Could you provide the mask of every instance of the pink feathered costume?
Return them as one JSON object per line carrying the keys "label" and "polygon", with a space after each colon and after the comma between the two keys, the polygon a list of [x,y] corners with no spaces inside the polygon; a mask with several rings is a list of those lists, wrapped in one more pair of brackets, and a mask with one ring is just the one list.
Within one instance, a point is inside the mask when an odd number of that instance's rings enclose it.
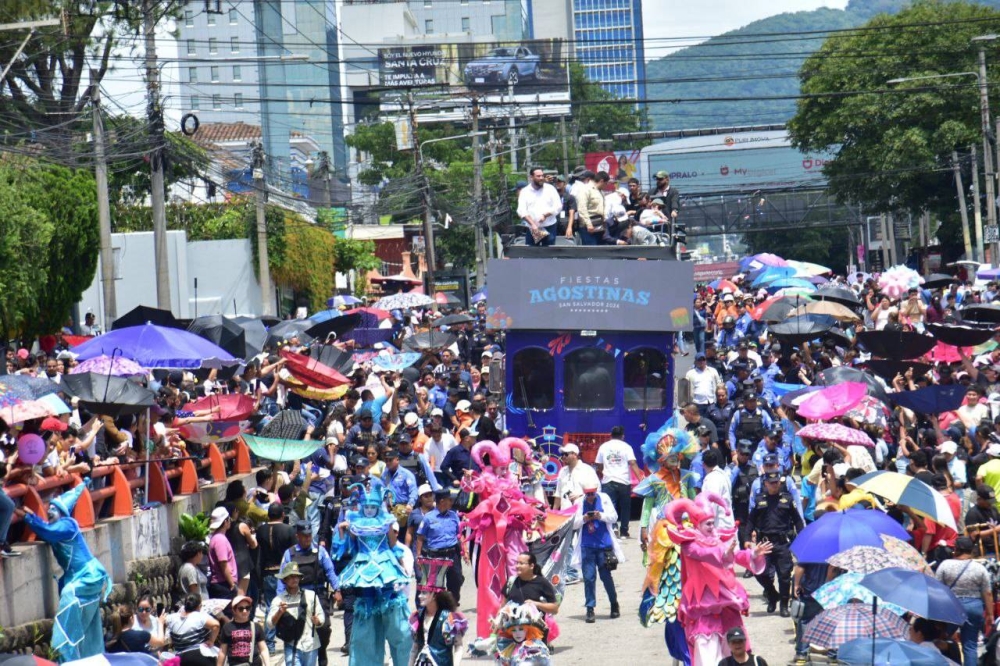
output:
{"label": "pink feathered costume", "polygon": [[[682,592],[678,613],[678,617],[684,629],[693,666],[716,666],[720,659],[730,655],[725,638],[726,631],[734,627],[744,628],[743,615],[750,608],[747,593],[735,577],[734,562],[758,574],[765,568],[765,557],[754,557],[753,550],[736,550],[736,528],[724,529],[709,528],[706,521],[714,520],[715,515],[711,503],[717,504],[729,512],[729,508],[721,497],[714,493],[701,493],[695,501],[684,499],[673,500],[664,509],[664,516],[671,524],[668,528],[669,537],[681,547],[681,570]],[[691,525],[686,525],[683,519],[685,514]]]}

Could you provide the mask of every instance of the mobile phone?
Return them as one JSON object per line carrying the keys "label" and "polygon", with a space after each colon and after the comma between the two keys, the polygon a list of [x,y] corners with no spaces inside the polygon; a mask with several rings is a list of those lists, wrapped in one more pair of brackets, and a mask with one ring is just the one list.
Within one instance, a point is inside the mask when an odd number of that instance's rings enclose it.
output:
{"label": "mobile phone", "polygon": [[162,602],[158,602],[156,607],[156,611],[158,616],[163,614],[165,606]]}

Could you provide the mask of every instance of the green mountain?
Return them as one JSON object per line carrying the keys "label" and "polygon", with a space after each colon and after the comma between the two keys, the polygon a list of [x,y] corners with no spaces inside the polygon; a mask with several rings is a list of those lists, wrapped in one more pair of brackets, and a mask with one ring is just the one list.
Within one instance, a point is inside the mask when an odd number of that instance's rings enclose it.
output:
{"label": "green mountain", "polygon": [[[909,4],[909,0],[851,0],[845,10],[823,9],[775,15],[647,63],[646,67],[648,110],[652,128],[666,130],[783,123],[795,113],[795,96],[799,94],[798,72],[805,59],[819,48],[828,36],[822,32],[858,27],[879,13],[896,13]],[[979,4],[1000,8],[1000,0],[979,0]],[[779,101],[760,97],[789,96]],[[722,101],[693,101],[708,98]]]}

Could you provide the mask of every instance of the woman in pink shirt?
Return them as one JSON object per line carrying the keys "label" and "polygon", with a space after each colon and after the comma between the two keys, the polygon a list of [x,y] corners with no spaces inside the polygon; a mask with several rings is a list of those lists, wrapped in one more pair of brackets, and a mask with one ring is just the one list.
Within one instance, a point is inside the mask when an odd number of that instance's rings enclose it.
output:
{"label": "woman in pink shirt", "polygon": [[237,588],[237,568],[235,554],[227,537],[226,532],[230,525],[230,513],[223,505],[214,509],[211,515],[210,527],[212,534],[209,543],[209,580],[208,589],[211,598],[232,599],[235,595]]}

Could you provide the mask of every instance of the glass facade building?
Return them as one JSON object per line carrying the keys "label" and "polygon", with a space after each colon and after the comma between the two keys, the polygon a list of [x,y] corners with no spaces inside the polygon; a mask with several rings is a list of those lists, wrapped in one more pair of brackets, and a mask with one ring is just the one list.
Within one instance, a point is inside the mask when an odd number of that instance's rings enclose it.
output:
{"label": "glass facade building", "polygon": [[600,83],[603,88],[622,99],[645,100],[645,71],[642,20],[642,0],[573,0],[573,30],[576,58],[583,66],[589,78]]}

